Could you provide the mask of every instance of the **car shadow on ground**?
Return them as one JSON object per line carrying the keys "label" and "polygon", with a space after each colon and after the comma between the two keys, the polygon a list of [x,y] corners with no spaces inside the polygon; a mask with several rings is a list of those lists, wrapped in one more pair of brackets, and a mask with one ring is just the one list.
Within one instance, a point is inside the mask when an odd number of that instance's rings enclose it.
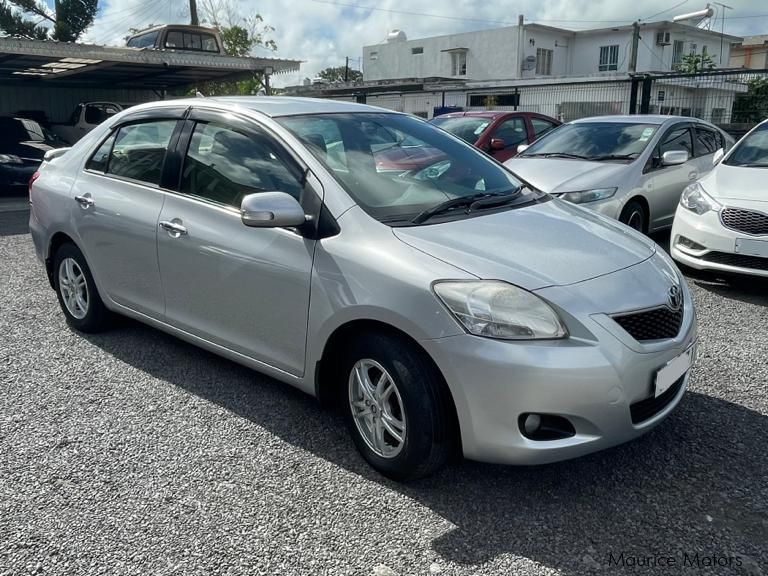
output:
{"label": "car shadow on ground", "polygon": [[[508,467],[457,461],[432,478],[404,485],[392,482],[375,473],[356,453],[340,416],[321,409],[315,400],[290,387],[141,324],[121,319],[116,329],[106,334],[86,336],[92,343],[138,369],[226,409],[298,447],[384,487],[412,498],[456,526],[432,541],[433,550],[443,558],[471,569],[506,553],[528,558],[565,574],[577,575],[608,570],[612,573],[634,573],[635,567],[611,564],[611,559],[642,557],[659,554],[676,557],[681,567],[686,555],[738,555],[742,566],[714,569],[717,574],[759,574],[768,561],[768,511],[765,507],[768,497],[768,417],[741,405],[689,391],[674,414],[660,427],[637,441],[577,460],[539,467]],[[701,573],[695,566],[661,573]],[[215,384],[204,375],[218,374]]]}

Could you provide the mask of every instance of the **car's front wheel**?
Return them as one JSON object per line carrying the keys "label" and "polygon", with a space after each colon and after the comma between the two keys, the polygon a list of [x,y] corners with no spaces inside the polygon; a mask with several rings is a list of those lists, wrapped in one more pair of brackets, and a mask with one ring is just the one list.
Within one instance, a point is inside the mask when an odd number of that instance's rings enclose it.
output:
{"label": "car's front wheel", "polygon": [[84,332],[96,332],[104,330],[109,325],[110,315],[99,295],[90,270],[81,251],[74,244],[68,243],[59,247],[54,257],[54,285],[60,305],[69,324],[78,330]]}
{"label": "car's front wheel", "polygon": [[619,220],[623,223],[642,233],[647,233],[648,228],[647,224],[648,218],[645,207],[638,200],[632,200],[627,203],[621,213]]}
{"label": "car's front wheel", "polygon": [[443,466],[453,450],[456,431],[446,387],[436,369],[420,350],[403,338],[387,334],[368,334],[354,341],[348,349],[343,363],[346,382],[345,407],[349,428],[358,449],[366,460],[382,474],[396,480],[408,480],[430,475]]}

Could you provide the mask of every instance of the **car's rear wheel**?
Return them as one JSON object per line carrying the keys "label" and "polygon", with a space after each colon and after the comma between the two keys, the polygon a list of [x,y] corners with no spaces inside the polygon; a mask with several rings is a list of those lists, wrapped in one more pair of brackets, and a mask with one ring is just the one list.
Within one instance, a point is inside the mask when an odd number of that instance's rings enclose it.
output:
{"label": "car's rear wheel", "polygon": [[67,322],[73,327],[82,332],[96,332],[104,330],[109,324],[110,315],[99,295],[90,270],[81,251],[74,244],[68,243],[59,247],[54,257],[54,285],[60,305],[65,315]]}
{"label": "car's rear wheel", "polygon": [[350,431],[357,448],[370,465],[387,477],[402,481],[428,476],[443,466],[453,450],[456,431],[445,386],[438,372],[421,351],[403,338],[386,334],[369,334],[355,340],[348,349],[344,359],[342,375],[346,375],[345,413]]}
{"label": "car's rear wheel", "polygon": [[625,205],[620,216],[619,220],[623,223],[640,232],[647,233],[648,227],[648,217],[647,212],[643,204],[636,200],[632,200]]}

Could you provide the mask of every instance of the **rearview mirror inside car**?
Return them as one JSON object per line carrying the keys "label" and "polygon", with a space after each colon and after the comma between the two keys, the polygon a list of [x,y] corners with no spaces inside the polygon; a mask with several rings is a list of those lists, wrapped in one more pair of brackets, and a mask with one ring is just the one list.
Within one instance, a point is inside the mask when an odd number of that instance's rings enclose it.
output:
{"label": "rearview mirror inside car", "polygon": [[241,218],[244,225],[251,227],[273,228],[280,227],[294,227],[302,225],[307,219],[303,209],[297,200],[292,196],[284,192],[272,191],[250,194],[244,197],[241,203]]}
{"label": "rearview mirror inside car", "polygon": [[679,165],[684,163],[688,161],[689,155],[687,151],[674,150],[670,150],[663,153],[662,158],[662,166],[670,166]]}

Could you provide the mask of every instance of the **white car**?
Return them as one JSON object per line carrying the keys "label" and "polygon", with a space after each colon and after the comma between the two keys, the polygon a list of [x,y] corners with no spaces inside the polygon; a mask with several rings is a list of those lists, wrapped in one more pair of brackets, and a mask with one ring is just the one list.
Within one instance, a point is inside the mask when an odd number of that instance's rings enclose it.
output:
{"label": "white car", "polygon": [[768,277],[768,147],[768,119],[756,127],[737,143],[735,147],[724,156],[718,152],[713,161],[717,166],[700,180],[690,185],[684,190],[675,216],[672,233],[671,253],[675,260],[694,269],[739,273]]}

